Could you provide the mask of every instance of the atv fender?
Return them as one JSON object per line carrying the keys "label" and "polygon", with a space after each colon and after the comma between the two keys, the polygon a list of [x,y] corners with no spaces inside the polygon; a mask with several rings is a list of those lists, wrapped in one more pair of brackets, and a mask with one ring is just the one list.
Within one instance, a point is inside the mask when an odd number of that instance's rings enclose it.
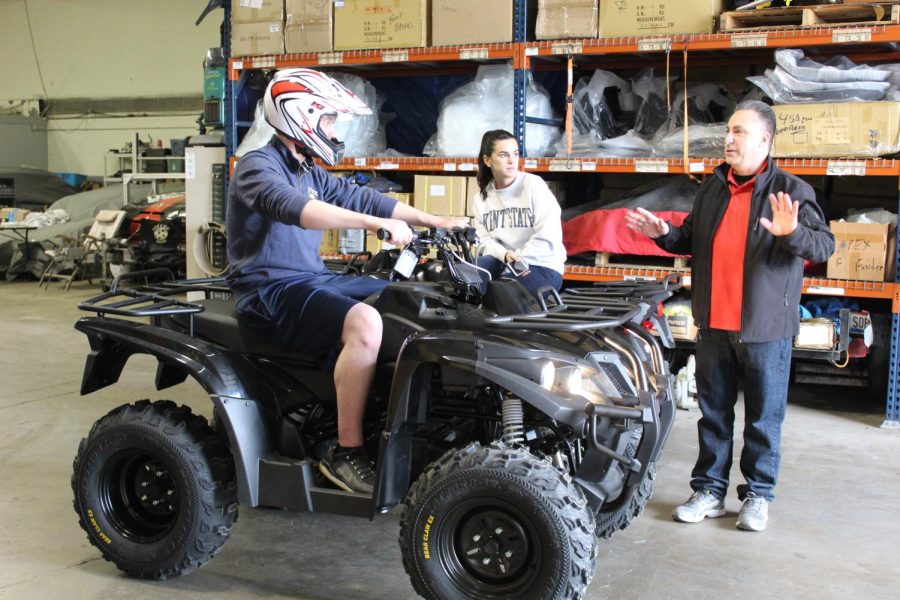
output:
{"label": "atv fender", "polygon": [[589,417],[585,404],[550,393],[526,378],[502,368],[490,365],[478,357],[484,353],[484,342],[475,339],[470,335],[453,332],[424,332],[409,337],[403,346],[395,368],[389,408],[389,421],[382,435],[378,464],[391,464],[392,469],[379,469],[379,479],[374,501],[376,509],[386,509],[398,503],[409,487],[412,461],[412,434],[418,424],[425,423],[434,369],[445,366],[472,373],[472,382],[480,385],[493,383],[510,391],[545,414],[572,427],[575,431],[584,431]]}
{"label": "atv fender", "polygon": [[76,321],[75,328],[87,335],[91,349],[86,360],[81,391],[85,395],[116,383],[127,361],[133,353],[153,355],[159,361],[156,379],[157,390],[183,382],[189,374],[203,387],[215,405],[217,416],[226,430],[236,467],[239,502],[249,506],[259,505],[259,460],[274,454],[261,405],[271,405],[273,401],[268,390],[259,384],[245,358],[215,345],[182,333],[133,321],[89,317]]}

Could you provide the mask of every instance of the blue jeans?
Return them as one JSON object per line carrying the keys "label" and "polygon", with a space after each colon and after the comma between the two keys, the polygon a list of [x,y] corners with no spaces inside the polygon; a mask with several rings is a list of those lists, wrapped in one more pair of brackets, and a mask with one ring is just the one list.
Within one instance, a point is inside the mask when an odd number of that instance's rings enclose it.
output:
{"label": "blue jeans", "polygon": [[[556,271],[545,267],[535,266],[529,266],[528,271],[515,278],[534,296],[537,297],[537,292],[541,287],[550,286],[558,291],[562,285],[562,275]],[[494,279],[503,276],[511,278],[513,277],[512,273],[506,268],[504,263],[491,256],[483,256],[478,258],[477,265],[489,271]]]}
{"label": "blue jeans", "polygon": [[738,394],[738,374],[742,372],[744,387],[745,423],[740,465],[746,484],[738,485],[737,492],[742,501],[749,492],[771,501],[774,497],[774,489],[780,466],[780,448],[781,428],[785,416],[792,344],[791,338],[759,343],[745,343],[739,341],[737,332],[709,329],[703,329],[696,345],[696,379],[699,404],[702,416],[698,423],[699,455],[692,473],[691,487],[696,491],[708,490],[721,499],[726,496],[732,464],[735,410]]}

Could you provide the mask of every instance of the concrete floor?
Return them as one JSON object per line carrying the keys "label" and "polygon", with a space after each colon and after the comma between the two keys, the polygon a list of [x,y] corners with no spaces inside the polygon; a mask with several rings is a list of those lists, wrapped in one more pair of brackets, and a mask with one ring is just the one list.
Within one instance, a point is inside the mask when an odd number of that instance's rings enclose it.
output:
{"label": "concrete floor", "polygon": [[[32,281],[0,282],[0,496],[0,599],[196,599],[292,598],[326,600],[416,598],[399,559],[397,514],[378,517],[372,522],[346,517],[255,509],[242,510],[230,541],[213,561],[192,575],[162,583],[126,579],[89,544],[72,511],[71,467],[78,443],[96,419],[123,402],[160,397],[153,387],[154,360],[135,356],[118,384],[84,398],[78,394],[87,341],[71,327],[79,315],[75,303],[99,291],[81,282],[65,293],[58,284],[44,292]],[[689,495],[688,479],[695,455],[695,413],[680,411],[661,462],[655,494],[643,516],[612,540],[601,543],[597,570],[587,596],[592,599],[805,598],[897,598],[900,593],[900,517],[900,431],[880,430],[884,406],[865,404],[849,389],[799,388],[792,390],[785,428],[783,469],[767,532],[759,534],[737,531],[733,525],[739,504],[733,492],[727,500],[728,517],[693,525],[675,524],[670,517],[671,509]],[[211,408],[198,385],[188,382],[161,394],[207,415]]]}

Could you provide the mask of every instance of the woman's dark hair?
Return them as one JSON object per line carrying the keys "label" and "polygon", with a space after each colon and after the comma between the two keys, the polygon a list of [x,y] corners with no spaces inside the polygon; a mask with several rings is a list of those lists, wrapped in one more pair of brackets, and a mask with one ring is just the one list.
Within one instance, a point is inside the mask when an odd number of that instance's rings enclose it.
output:
{"label": "woman's dark hair", "polygon": [[482,199],[486,199],[487,194],[486,189],[489,183],[493,182],[493,176],[491,168],[484,164],[483,156],[489,156],[493,153],[495,143],[502,140],[509,139],[515,139],[514,135],[505,130],[498,129],[486,132],[482,137],[481,146],[478,157],[478,164],[477,181]]}

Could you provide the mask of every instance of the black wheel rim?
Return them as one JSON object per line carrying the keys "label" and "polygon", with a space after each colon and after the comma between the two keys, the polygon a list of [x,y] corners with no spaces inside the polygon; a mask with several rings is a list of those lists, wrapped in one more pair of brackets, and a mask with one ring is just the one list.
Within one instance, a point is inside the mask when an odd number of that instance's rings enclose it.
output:
{"label": "black wheel rim", "polygon": [[507,502],[493,498],[473,498],[456,505],[447,516],[437,532],[436,546],[442,568],[447,576],[463,594],[473,598],[489,596],[515,597],[529,588],[537,577],[541,559],[541,550],[536,529],[519,509]]}
{"label": "black wheel rim", "polygon": [[118,452],[104,466],[99,479],[99,495],[101,510],[105,519],[122,537],[138,543],[152,543],[165,537],[174,526],[179,512],[179,495],[175,479],[165,461],[144,450],[131,449]]}

